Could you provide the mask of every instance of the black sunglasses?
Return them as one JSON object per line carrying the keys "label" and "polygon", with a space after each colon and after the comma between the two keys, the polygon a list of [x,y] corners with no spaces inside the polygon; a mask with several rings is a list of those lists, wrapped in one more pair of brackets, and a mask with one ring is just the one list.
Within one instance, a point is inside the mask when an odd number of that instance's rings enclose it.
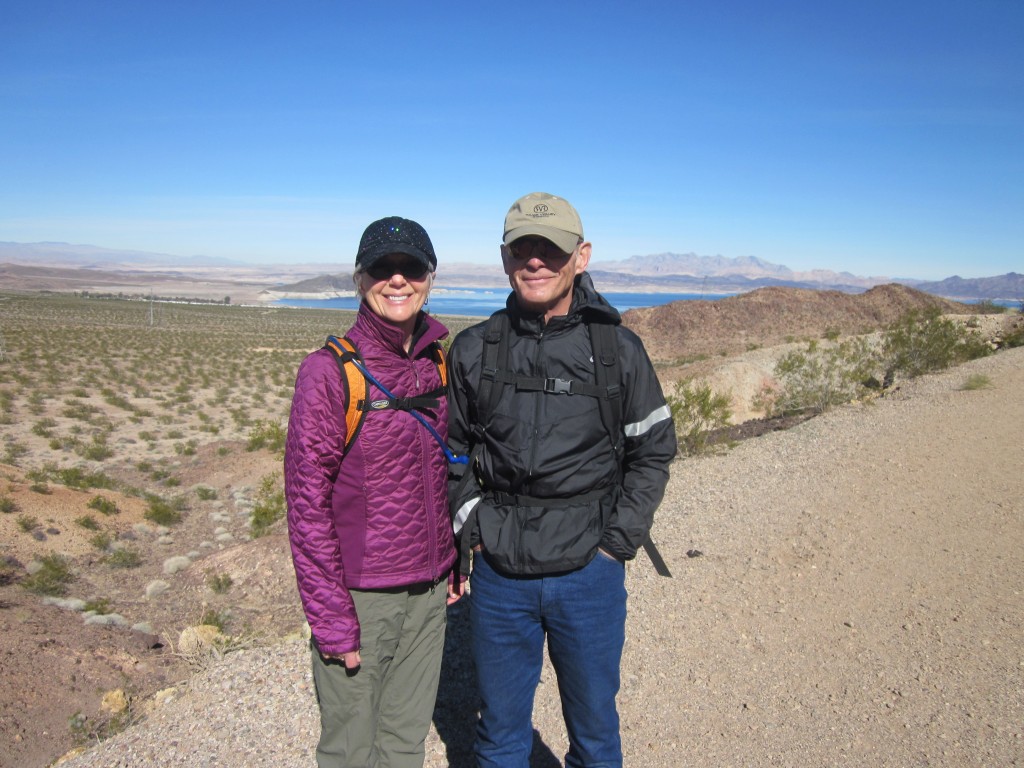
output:
{"label": "black sunglasses", "polygon": [[384,261],[377,262],[365,270],[375,281],[388,280],[396,273],[401,274],[406,280],[422,280],[429,271],[427,266],[416,260],[403,260],[398,262]]}
{"label": "black sunglasses", "polygon": [[517,260],[526,260],[536,255],[542,259],[552,259],[565,258],[572,254],[561,250],[552,242],[544,238],[534,238],[524,237],[515,241],[508,246],[510,254]]}

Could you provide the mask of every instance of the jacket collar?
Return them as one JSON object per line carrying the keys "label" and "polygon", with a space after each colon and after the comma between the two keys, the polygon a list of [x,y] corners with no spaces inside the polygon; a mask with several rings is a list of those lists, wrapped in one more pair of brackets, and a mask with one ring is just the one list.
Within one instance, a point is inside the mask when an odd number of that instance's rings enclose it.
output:
{"label": "jacket collar", "polygon": [[[387,348],[401,355],[406,355],[403,345],[403,333],[399,328],[387,322],[377,314],[363,301],[360,305],[355,325],[359,330]],[[409,357],[415,357],[432,344],[447,337],[449,333],[447,328],[431,316],[421,311],[418,315]]]}

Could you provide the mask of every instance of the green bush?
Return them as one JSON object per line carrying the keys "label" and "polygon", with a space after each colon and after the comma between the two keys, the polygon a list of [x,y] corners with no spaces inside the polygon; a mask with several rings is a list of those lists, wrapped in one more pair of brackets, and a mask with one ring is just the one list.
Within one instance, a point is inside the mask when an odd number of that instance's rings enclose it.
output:
{"label": "green bush", "polygon": [[989,299],[983,299],[974,303],[973,307],[978,314],[987,315],[1003,314],[1008,311],[1006,307],[1000,305]]}
{"label": "green bush", "polygon": [[197,497],[202,501],[208,501],[217,499],[217,494],[216,490],[205,486],[198,486],[196,490]]}
{"label": "green bush", "polygon": [[144,515],[146,519],[159,525],[168,526],[181,522],[182,518],[181,513],[166,501],[158,497],[150,496],[148,499],[148,507]]}
{"label": "green bush", "polygon": [[16,501],[7,495],[0,495],[0,513],[11,514],[18,511],[19,507]]}
{"label": "green bush", "polygon": [[224,611],[218,611],[208,607],[204,611],[199,620],[199,625],[204,625],[215,626],[220,632],[224,633],[230,617],[228,613]]}
{"label": "green bush", "polygon": [[233,584],[233,579],[229,574],[225,573],[218,574],[210,573],[207,579],[207,584],[212,591],[217,594],[224,594],[230,589]]}
{"label": "green bush", "polygon": [[861,395],[877,364],[866,339],[862,337],[854,337],[839,343],[823,346],[814,341],[810,342],[806,350],[794,350],[783,355],[775,365],[775,374],[780,385],[774,405],[777,411],[784,414],[808,411],[821,413],[834,406],[852,401]]}
{"label": "green bush", "polygon": [[679,450],[684,455],[699,455],[709,450],[707,441],[709,432],[727,426],[732,414],[730,409],[731,397],[728,393],[714,393],[708,384],[694,384],[690,379],[675,382],[673,390],[666,398],[671,411],[680,445]]}
{"label": "green bush", "polygon": [[246,449],[251,452],[264,448],[276,453],[283,453],[286,435],[286,428],[279,423],[268,420],[261,420],[254,424],[248,436]]}
{"label": "green bush", "polygon": [[43,557],[39,560],[40,566],[39,570],[23,579],[21,583],[24,588],[34,593],[49,596],[64,596],[67,592],[67,587],[75,578],[71,571],[67,559],[58,554],[51,554]]}
{"label": "green bush", "polygon": [[1009,348],[1014,348],[1024,346],[1024,324],[1020,324],[1004,335],[1003,341],[1003,345]]}
{"label": "green bush", "polygon": [[32,433],[43,438],[50,438],[52,435],[51,430],[55,428],[57,424],[55,420],[51,418],[44,418],[36,422],[31,429]]}
{"label": "green bush", "polygon": [[264,477],[261,481],[251,519],[251,533],[254,538],[264,535],[273,524],[285,515],[286,510],[283,487],[277,484],[277,475],[272,474]]}
{"label": "green bush", "polygon": [[0,462],[16,466],[18,465],[19,459],[28,453],[28,447],[20,443],[11,441],[6,444],[4,452],[0,458]]}
{"label": "green bush", "polygon": [[85,602],[83,609],[83,611],[103,615],[112,613],[112,609],[108,598],[95,598]]}
{"label": "green bush", "polygon": [[124,548],[120,548],[115,550],[107,556],[103,558],[104,562],[114,568],[136,568],[142,564],[142,557],[139,553],[132,549]]}
{"label": "green bush", "polygon": [[119,510],[116,503],[102,496],[98,495],[92,498],[87,504],[88,508],[93,509],[107,516],[118,514]]}
{"label": "green bush", "polygon": [[29,533],[35,530],[39,527],[39,520],[34,516],[22,514],[16,520],[17,526],[22,532]]}
{"label": "green bush", "polygon": [[75,519],[75,523],[86,530],[99,531],[99,525],[95,519],[90,515],[85,515]]}
{"label": "green bush", "polygon": [[915,310],[908,313],[889,326],[882,338],[882,356],[886,369],[913,378],[929,373],[946,369],[955,364],[990,354],[991,349],[978,333],[967,330],[948,318],[943,317],[938,307],[922,311]]}
{"label": "green bush", "polygon": [[963,391],[972,391],[981,389],[992,388],[992,383],[990,377],[984,374],[974,373],[969,376],[961,388]]}
{"label": "green bush", "polygon": [[127,548],[116,548],[103,559],[111,568],[135,568],[142,564],[142,557],[136,550]]}

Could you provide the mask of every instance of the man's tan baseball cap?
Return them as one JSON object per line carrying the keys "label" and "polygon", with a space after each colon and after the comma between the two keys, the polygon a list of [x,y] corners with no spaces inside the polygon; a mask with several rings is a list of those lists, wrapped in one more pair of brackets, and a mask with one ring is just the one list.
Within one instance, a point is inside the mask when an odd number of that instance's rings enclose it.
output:
{"label": "man's tan baseball cap", "polygon": [[579,215],[570,203],[562,198],[543,192],[534,192],[518,199],[511,207],[505,218],[503,242],[508,245],[520,238],[531,235],[542,237],[552,242],[565,253],[571,253],[584,238],[582,225]]}

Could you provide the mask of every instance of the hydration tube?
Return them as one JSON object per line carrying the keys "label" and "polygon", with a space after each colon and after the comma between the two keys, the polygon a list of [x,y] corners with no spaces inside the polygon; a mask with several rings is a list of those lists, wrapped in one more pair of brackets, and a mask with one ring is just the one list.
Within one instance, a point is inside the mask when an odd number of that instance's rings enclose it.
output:
{"label": "hydration tube", "polygon": [[[416,410],[410,409],[408,412],[424,426],[442,449],[449,463],[454,464],[468,464],[468,456],[456,456],[447,445],[435,428]],[[351,361],[364,376],[379,389],[388,399],[395,399],[394,395],[369,372],[361,362],[353,357]]]}

